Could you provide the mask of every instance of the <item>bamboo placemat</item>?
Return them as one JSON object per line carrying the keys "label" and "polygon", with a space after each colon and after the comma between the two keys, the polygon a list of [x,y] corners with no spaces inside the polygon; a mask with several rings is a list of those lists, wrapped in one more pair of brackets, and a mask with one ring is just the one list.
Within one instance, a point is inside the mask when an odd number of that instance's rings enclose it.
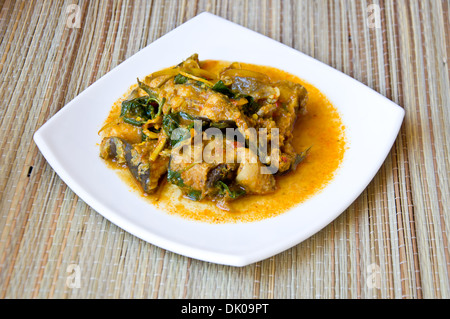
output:
{"label": "bamboo placemat", "polygon": [[[385,0],[341,1],[310,0],[306,1],[215,1],[211,0],[149,1],[7,1],[0,1],[0,135],[0,297],[5,298],[450,298],[449,209],[449,189],[450,101],[448,56],[450,52],[449,1],[389,1]],[[67,103],[107,72],[148,44],[203,11],[207,11],[257,31],[320,60],[366,84],[406,109],[406,117],[397,140],[381,169],[365,191],[342,215],[320,232],[298,245],[269,259],[241,268],[206,263],[169,252],[138,239],[112,224],[85,204],[63,183],[43,158],[32,139],[33,133]]]}

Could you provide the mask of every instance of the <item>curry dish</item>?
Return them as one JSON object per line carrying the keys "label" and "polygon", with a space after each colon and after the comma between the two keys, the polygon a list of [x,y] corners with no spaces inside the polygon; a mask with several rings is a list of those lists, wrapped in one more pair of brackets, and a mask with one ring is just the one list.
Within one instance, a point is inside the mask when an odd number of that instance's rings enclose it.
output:
{"label": "curry dish", "polygon": [[100,155],[109,165],[120,170],[123,177],[144,196],[164,210],[199,220],[218,222],[241,220],[249,221],[269,217],[282,212],[317,192],[330,180],[342,160],[345,148],[344,128],[337,112],[321,93],[314,87],[285,72],[272,68],[243,63],[210,60],[202,61],[194,54],[176,66],[155,72],[140,80],[114,105],[104,125],[99,132],[101,136]]}

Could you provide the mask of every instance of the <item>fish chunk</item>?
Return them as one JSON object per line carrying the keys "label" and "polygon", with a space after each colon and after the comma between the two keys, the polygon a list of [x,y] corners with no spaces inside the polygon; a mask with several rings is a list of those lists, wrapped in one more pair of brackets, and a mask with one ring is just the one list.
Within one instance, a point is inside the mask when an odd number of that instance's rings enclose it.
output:
{"label": "fish chunk", "polygon": [[141,153],[125,140],[117,137],[107,137],[102,140],[100,147],[100,156],[104,159],[115,159],[120,164],[126,164],[133,177],[138,181],[145,193],[152,193],[156,191],[160,179],[167,171],[169,161],[169,157],[158,156],[158,158],[154,161],[145,160],[145,154]]}

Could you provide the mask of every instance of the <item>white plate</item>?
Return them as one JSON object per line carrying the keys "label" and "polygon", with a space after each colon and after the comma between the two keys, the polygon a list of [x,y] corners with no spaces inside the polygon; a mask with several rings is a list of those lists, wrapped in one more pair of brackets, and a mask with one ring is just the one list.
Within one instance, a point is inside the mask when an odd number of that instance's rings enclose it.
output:
{"label": "white plate", "polygon": [[[243,266],[275,255],[303,241],[331,222],[349,206],[367,186],[381,166],[394,142],[404,117],[405,110],[363,84],[324,64],[291,48],[250,30],[208,13],[202,13],[149,45],[115,68],[88,88],[57,113],[35,133],[34,140],[48,162],[66,184],[82,199],[95,210],[113,223],[134,235],[159,247],[187,256],[206,261],[228,265]],[[198,52],[200,59],[211,59],[246,62],[271,66],[288,71],[314,85],[325,94],[340,112],[345,126],[349,149],[345,153],[343,163],[336,176],[323,191],[295,208],[276,217],[256,222],[217,225],[187,220],[158,210],[135,194],[99,157],[99,137],[97,133],[108,114],[113,103],[139,78],[160,69],[176,64],[192,54]]]}

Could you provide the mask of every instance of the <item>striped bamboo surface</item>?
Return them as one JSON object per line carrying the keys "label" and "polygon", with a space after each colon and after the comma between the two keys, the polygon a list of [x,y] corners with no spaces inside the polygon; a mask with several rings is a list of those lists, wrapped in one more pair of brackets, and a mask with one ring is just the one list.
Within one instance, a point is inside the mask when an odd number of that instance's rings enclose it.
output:
{"label": "striped bamboo surface", "polygon": [[[426,1],[363,0],[247,1],[191,0],[169,1],[18,1],[0,0],[0,270],[0,298],[450,298],[449,214],[450,124],[449,56],[450,52],[449,1],[432,0]],[[396,142],[380,171],[364,192],[342,215],[320,232],[298,245],[269,259],[240,268],[207,263],[169,252],[138,239],[112,224],[78,198],[60,179],[43,158],[32,139],[33,133],[67,103],[107,72],[148,44],[204,10],[257,31],[320,60],[366,84],[406,109],[406,117]],[[79,12],[80,20],[70,19]],[[79,6],[74,9],[68,6],[74,2]]]}

